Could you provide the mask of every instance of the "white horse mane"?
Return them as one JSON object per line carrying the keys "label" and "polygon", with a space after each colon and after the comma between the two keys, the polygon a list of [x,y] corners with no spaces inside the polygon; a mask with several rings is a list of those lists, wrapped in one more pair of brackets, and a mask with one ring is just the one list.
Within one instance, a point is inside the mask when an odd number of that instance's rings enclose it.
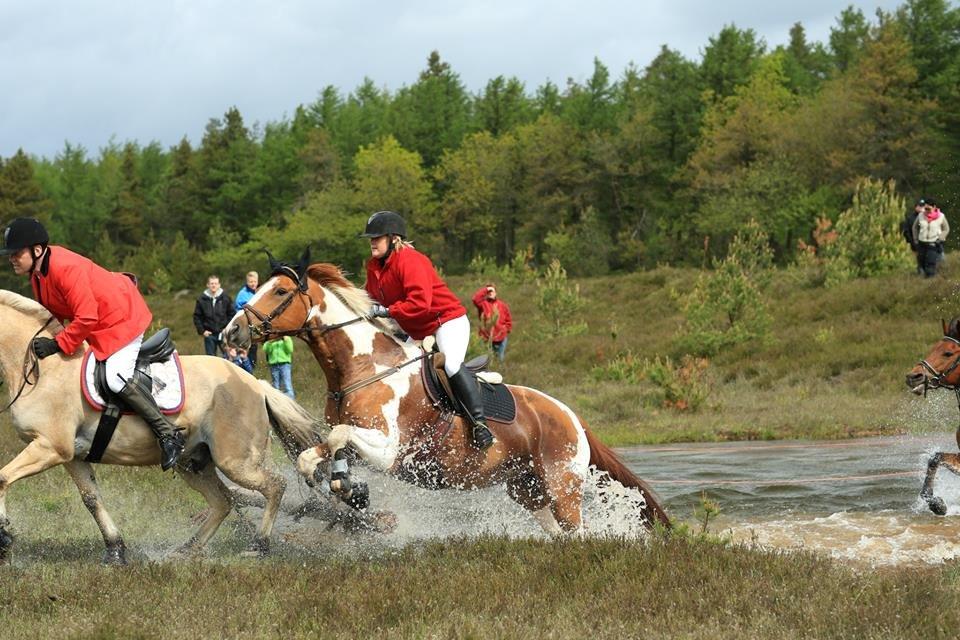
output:
{"label": "white horse mane", "polygon": [[[366,316],[370,311],[373,301],[365,290],[355,286],[344,277],[340,269],[334,265],[326,264],[314,264],[308,269],[308,273],[311,277],[315,278],[320,286],[328,289],[338,297],[348,309],[359,316]],[[387,335],[395,339],[395,333],[398,328],[392,319],[385,319],[377,318],[372,320],[373,324]]]}

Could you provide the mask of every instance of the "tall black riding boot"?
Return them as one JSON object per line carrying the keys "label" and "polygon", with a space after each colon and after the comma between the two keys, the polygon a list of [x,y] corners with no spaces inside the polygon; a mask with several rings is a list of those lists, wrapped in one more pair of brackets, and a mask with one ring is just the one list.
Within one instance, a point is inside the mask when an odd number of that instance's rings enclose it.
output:
{"label": "tall black riding boot", "polygon": [[161,466],[164,471],[176,465],[185,443],[183,436],[160,411],[153,397],[134,381],[128,381],[118,395],[145,421],[158,440],[162,454],[161,461]]}
{"label": "tall black riding boot", "polygon": [[494,438],[485,422],[481,392],[475,374],[462,365],[458,372],[454,375],[449,377],[451,387],[466,411],[472,427],[472,443],[477,449],[484,450],[493,444]]}

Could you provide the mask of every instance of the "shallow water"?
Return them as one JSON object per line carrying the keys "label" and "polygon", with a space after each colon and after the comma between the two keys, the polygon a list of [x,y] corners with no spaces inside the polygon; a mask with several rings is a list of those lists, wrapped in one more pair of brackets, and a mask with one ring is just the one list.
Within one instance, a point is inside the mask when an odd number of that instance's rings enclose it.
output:
{"label": "shallow water", "polygon": [[874,565],[939,563],[960,556],[960,479],[941,469],[934,490],[949,504],[947,517],[934,516],[918,497],[929,456],[936,450],[957,451],[953,433],[919,437],[910,436],[874,438],[844,441],[729,443],[630,448],[619,451],[633,469],[652,484],[674,517],[696,524],[695,511],[703,496],[719,504],[721,513],[710,525],[710,532],[729,533],[734,540],[751,541],[774,548],[804,548]]}
{"label": "shallow water", "polygon": [[[936,564],[960,556],[960,477],[942,471],[935,488],[950,506],[947,517],[935,517],[917,497],[928,458],[935,450],[956,451],[953,433],[920,437],[889,437],[842,441],[727,443],[625,448],[617,451],[633,470],[650,483],[673,518],[700,529],[700,517],[696,511],[704,497],[718,504],[721,512],[709,522],[709,531],[770,548],[814,550],[841,559],[876,565]],[[282,517],[277,527],[282,539],[322,550],[333,545],[380,551],[424,540],[491,533],[512,536],[542,536],[542,531],[530,515],[507,498],[503,487],[471,492],[426,491],[358,467],[354,474],[369,482],[373,508],[395,513],[399,524],[391,535],[351,536],[320,532],[321,523]],[[584,508],[587,534],[642,535],[643,528],[636,516],[635,494],[617,487],[602,492],[588,487]],[[307,488],[293,485],[289,492],[288,503],[304,499]]]}

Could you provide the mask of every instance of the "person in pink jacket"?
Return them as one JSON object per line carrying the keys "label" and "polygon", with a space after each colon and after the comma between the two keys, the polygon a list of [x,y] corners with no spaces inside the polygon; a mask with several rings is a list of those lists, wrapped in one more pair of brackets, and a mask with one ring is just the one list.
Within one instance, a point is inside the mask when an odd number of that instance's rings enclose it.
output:
{"label": "person in pink jacket", "polygon": [[161,466],[165,471],[176,464],[184,446],[183,436],[159,410],[149,390],[143,388],[133,380],[134,369],[144,333],[152,321],[152,316],[131,275],[107,271],[85,257],[60,246],[50,245],[47,231],[38,220],[31,218],[16,218],[5,228],[0,255],[7,255],[15,274],[29,276],[35,299],[60,321],[68,323],[65,329],[52,338],[37,336],[31,347],[39,360],[60,353],[72,356],[86,340],[97,360],[105,362],[107,385],[115,393],[146,422],[158,439],[161,451]]}

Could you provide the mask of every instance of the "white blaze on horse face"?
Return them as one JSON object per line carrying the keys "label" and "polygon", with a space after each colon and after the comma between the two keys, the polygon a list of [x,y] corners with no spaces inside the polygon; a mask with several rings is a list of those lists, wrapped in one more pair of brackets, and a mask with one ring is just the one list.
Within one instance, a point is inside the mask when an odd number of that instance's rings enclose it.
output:
{"label": "white blaze on horse face", "polygon": [[246,304],[252,306],[256,305],[261,299],[273,291],[278,286],[278,277],[273,277],[257,289],[253,296],[248,300]]}
{"label": "white blaze on horse face", "polygon": [[560,401],[538,390],[526,387],[519,387],[536,393],[546,398],[551,401],[567,415],[574,427],[577,435],[577,442],[572,453],[572,458],[570,462],[570,470],[586,481],[589,471],[590,450],[585,431],[583,426],[579,419],[576,415],[570,408]]}

